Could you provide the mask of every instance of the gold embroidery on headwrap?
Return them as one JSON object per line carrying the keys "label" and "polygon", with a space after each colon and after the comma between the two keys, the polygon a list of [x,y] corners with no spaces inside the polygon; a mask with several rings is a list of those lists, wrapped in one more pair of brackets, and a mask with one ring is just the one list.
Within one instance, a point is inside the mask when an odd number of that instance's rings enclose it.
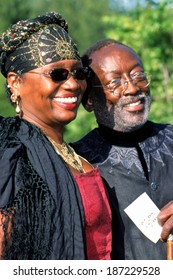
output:
{"label": "gold embroidery on headwrap", "polygon": [[80,58],[78,50],[76,45],[68,34],[68,26],[64,19],[59,15],[53,12],[44,15],[36,18],[23,21],[20,21],[16,24],[12,26],[12,28],[3,33],[0,39],[0,48],[1,58],[0,62],[1,66],[1,71],[4,76],[10,71],[13,71],[21,74],[36,68],[41,67],[47,64],[61,60],[68,59],[74,59],[79,60]]}

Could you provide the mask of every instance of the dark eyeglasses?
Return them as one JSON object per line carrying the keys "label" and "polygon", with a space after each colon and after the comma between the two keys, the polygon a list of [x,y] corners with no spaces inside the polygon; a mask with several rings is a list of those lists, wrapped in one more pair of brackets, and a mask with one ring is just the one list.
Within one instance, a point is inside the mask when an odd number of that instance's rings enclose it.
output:
{"label": "dark eyeglasses", "polygon": [[66,69],[62,68],[55,68],[53,69],[49,72],[41,73],[33,71],[27,72],[29,73],[38,74],[47,76],[53,80],[51,81],[58,82],[64,81],[70,78],[70,76],[72,76],[77,80],[84,80],[88,78],[90,74],[90,72],[89,68],[85,67],[81,67],[81,68],[74,69],[73,71],[70,71]]}

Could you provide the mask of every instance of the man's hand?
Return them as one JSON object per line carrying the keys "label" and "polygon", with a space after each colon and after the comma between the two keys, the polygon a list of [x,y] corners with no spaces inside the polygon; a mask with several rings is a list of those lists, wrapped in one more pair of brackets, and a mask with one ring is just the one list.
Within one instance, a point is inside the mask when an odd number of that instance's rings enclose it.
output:
{"label": "man's hand", "polygon": [[173,233],[173,201],[171,201],[163,207],[160,211],[159,215],[158,216],[158,223],[162,226],[161,239],[162,241],[166,241],[169,234],[172,233]]}

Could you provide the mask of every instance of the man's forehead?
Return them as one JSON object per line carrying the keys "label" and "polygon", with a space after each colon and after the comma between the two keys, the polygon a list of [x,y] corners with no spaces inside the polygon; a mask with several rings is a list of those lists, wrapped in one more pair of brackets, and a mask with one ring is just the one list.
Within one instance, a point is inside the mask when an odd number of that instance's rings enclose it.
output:
{"label": "man's forehead", "polygon": [[123,45],[117,44],[112,44],[114,45],[109,45],[102,48],[98,50],[91,54],[90,61],[90,65],[93,69],[97,67],[101,68],[99,69],[110,68],[110,71],[112,71],[111,68],[113,69],[115,65],[119,65],[122,63],[130,62],[130,60],[132,64],[137,64],[141,65],[141,61],[137,54],[131,49]]}

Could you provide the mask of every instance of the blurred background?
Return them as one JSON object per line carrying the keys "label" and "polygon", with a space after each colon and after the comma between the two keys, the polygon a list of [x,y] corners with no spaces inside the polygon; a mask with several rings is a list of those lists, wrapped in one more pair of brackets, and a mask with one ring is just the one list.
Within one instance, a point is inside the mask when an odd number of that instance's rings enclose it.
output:
{"label": "blurred background", "polygon": [[[55,11],[61,14],[68,21],[69,27],[69,33],[77,44],[81,54],[93,43],[100,39],[107,37],[117,39],[131,47],[136,51],[141,58],[144,64],[145,72],[152,74],[151,90],[152,102],[150,120],[158,122],[173,123],[173,0],[150,1],[144,0],[97,0],[32,0],[28,1],[18,0],[0,0],[0,34],[12,24],[19,20],[37,16],[46,12]],[[97,125],[94,118],[93,113],[87,113],[81,105],[76,120],[66,127],[65,135],[66,141],[75,141],[80,138]],[[15,112],[7,98],[5,92],[5,79],[0,74],[0,115],[5,116],[14,116]]]}

